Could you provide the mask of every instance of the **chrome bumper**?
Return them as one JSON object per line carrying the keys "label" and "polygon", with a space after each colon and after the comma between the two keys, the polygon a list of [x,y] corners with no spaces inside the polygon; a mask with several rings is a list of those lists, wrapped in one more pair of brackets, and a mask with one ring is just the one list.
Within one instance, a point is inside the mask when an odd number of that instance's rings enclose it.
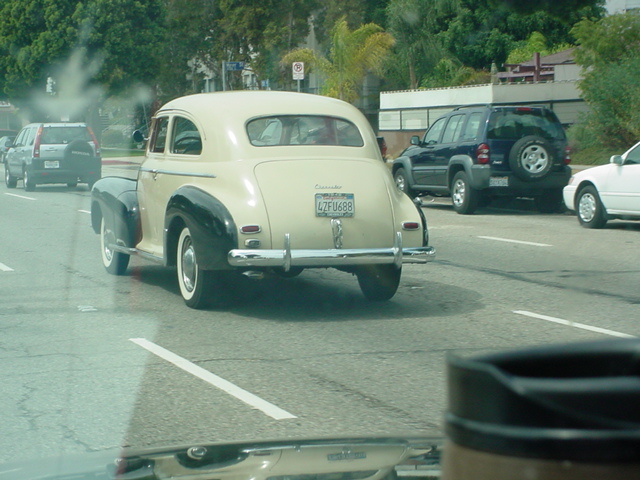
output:
{"label": "chrome bumper", "polygon": [[240,249],[234,249],[229,252],[228,257],[229,264],[234,267],[279,267],[287,271],[292,267],[332,267],[375,264],[394,264],[399,267],[404,263],[426,263],[435,259],[435,249],[429,246],[421,247],[402,248],[402,233],[397,232],[393,247],[387,248],[357,249],[330,249],[322,250],[298,249],[292,250],[289,233],[285,235],[284,248],[280,250]]}

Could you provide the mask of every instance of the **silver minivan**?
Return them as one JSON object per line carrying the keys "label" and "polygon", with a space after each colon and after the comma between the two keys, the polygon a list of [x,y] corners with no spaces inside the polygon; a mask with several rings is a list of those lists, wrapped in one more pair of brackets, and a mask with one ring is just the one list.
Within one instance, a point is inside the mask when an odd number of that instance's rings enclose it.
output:
{"label": "silver minivan", "polygon": [[70,187],[75,187],[79,183],[87,183],[90,189],[97,180],[101,178],[101,159],[100,150],[96,137],[85,123],[33,123],[24,127],[18,134],[5,155],[5,180],[8,188],[15,188],[19,179],[23,180],[24,190],[31,191],[39,184],[65,183]]}

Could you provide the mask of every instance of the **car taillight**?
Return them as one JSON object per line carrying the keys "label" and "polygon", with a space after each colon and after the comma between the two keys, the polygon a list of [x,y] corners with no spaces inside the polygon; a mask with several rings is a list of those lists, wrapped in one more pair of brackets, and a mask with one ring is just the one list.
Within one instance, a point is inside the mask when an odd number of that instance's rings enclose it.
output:
{"label": "car taillight", "polygon": [[37,132],[34,144],[34,150],[33,154],[34,158],[39,158],[40,156],[40,152],[41,138],[43,130],[43,126],[40,126]]}
{"label": "car taillight", "polygon": [[476,150],[476,155],[478,164],[487,164],[489,163],[490,151],[488,144],[483,143],[478,146]]}
{"label": "car taillight", "polygon": [[566,147],[565,150],[565,156],[564,161],[565,165],[566,165],[570,164],[571,160],[571,149],[570,147]]}
{"label": "car taillight", "polygon": [[88,131],[90,134],[92,141],[94,144],[95,150],[95,154],[96,156],[100,156],[100,148],[97,139],[92,130],[90,127],[87,127]]}

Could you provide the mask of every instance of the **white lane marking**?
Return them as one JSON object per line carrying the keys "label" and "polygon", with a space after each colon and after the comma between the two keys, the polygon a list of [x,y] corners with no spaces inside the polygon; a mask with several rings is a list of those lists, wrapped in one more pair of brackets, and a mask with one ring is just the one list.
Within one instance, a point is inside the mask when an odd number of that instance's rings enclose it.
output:
{"label": "white lane marking", "polygon": [[0,269],[1,271],[10,272],[14,271],[13,269],[2,263],[0,263]]}
{"label": "white lane marking", "polygon": [[248,405],[261,411],[267,415],[277,420],[297,418],[296,416],[272,404],[249,392],[218,376],[196,365],[166,349],[158,345],[143,338],[133,338],[129,340],[165,360],[235,397]]}
{"label": "white lane marking", "polygon": [[636,336],[611,330],[579,323],[549,316],[534,313],[526,311],[519,311],[513,311],[513,313],[548,321],[564,325],[582,329],[594,332],[617,337],[626,338],[636,338]]}
{"label": "white lane marking", "polygon": [[486,239],[491,240],[505,242],[521,244],[533,246],[546,247],[550,247],[553,246],[549,244],[530,242],[517,240],[501,238],[500,237],[482,236],[478,236],[478,238]]}
{"label": "white lane marking", "polygon": [[8,193],[5,192],[5,195],[28,200],[32,200],[35,201],[36,199],[37,198],[29,197],[25,196],[16,194]]}
{"label": "white lane marking", "polygon": [[90,214],[91,212],[87,210],[79,209],[78,212],[83,213]]}

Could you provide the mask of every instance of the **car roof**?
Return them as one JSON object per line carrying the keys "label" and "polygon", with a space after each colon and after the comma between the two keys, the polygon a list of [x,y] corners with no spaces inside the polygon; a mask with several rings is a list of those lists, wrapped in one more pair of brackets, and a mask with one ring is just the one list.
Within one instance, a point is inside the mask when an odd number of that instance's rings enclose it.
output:
{"label": "car roof", "polygon": [[240,119],[243,123],[250,118],[268,115],[299,114],[320,115],[327,115],[351,118],[361,115],[358,109],[344,101],[323,96],[303,93],[274,91],[234,91],[232,92],[220,92],[197,94],[178,98],[167,103],[159,110],[158,114],[173,110],[182,110],[187,111],[201,118],[210,117],[212,112],[219,111],[224,113],[223,118],[227,120]]}

